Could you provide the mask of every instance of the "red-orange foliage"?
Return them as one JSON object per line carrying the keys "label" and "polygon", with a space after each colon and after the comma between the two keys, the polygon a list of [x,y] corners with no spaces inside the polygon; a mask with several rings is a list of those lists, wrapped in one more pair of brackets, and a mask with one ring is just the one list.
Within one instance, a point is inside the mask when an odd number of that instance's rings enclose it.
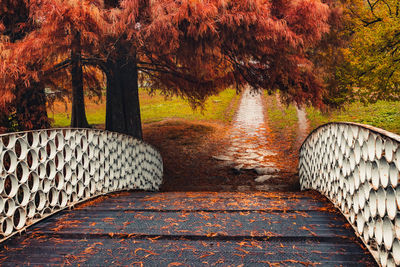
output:
{"label": "red-orange foliage", "polygon": [[18,42],[26,36],[26,34],[35,30],[37,24],[29,15],[29,6],[27,1],[23,0],[0,0],[0,63],[0,72],[3,76],[0,80],[0,86],[3,92],[0,101],[0,133],[7,130],[24,129],[29,129],[48,126],[48,121],[45,107],[44,86],[39,82],[34,82],[31,86],[27,84],[23,85],[19,77],[20,75],[18,67],[14,61],[10,61],[12,48]]}
{"label": "red-orange foliage", "polygon": [[[313,66],[307,57],[307,51],[315,45],[328,30],[327,20],[329,13],[328,7],[318,1],[292,1],[288,0],[270,1],[239,0],[235,1],[224,1],[164,1],[151,9],[151,22],[143,31],[144,46],[138,51],[144,51],[140,56],[140,69],[149,70],[159,83],[157,87],[163,86],[165,90],[173,89],[195,101],[230,85],[241,85],[248,83],[254,87],[270,90],[280,89],[286,98],[300,103],[304,101],[320,105],[321,85],[313,71]],[[185,74],[189,79],[184,79],[174,72]],[[146,64],[153,65],[147,69]],[[151,64],[155,61],[159,65]],[[152,70],[162,70],[157,72]]]}
{"label": "red-orange foliage", "polygon": [[[316,46],[323,35],[329,31],[328,20],[330,9],[318,0],[115,0],[96,1],[79,0],[58,0],[40,1],[32,0],[30,16],[41,26],[30,33],[20,42],[6,53],[7,67],[0,69],[0,76],[14,63],[15,70],[6,74],[7,86],[0,86],[4,90],[13,91],[14,76],[28,84],[31,80],[40,81],[50,80],[54,75],[54,65],[69,59],[74,32],[80,32],[82,63],[97,66],[103,70],[107,77],[107,129],[126,133],[141,138],[139,105],[137,95],[138,81],[169,94],[176,94],[188,99],[194,105],[201,105],[205,98],[231,85],[241,88],[247,83],[257,89],[280,90],[287,101],[304,102],[320,105],[323,86],[307,53]],[[9,100],[5,97],[1,97],[3,105]]]}
{"label": "red-orange foliage", "polygon": [[[15,108],[17,117],[21,117],[18,129],[29,129],[43,127],[48,127],[47,118],[44,105],[30,108],[33,104],[32,97],[41,92],[44,99],[44,87],[50,87],[54,89],[58,89],[60,77],[70,75],[66,68],[71,64],[71,49],[74,49],[74,37],[73,32],[80,31],[85,32],[80,41],[86,51],[93,49],[100,31],[100,23],[96,18],[99,14],[94,5],[88,2],[74,1],[32,1],[18,0],[25,5],[27,21],[34,21],[34,30],[26,31],[26,27],[21,28],[21,23],[13,22],[14,28],[22,29],[23,37],[12,42],[8,36],[16,35],[10,29],[9,23],[5,23],[4,37],[2,44],[4,48],[2,52],[3,62],[0,71],[0,87],[8,97],[2,99],[0,106],[3,110],[10,107],[19,97],[30,96],[23,101],[19,101]],[[7,22],[12,15],[19,12],[20,6],[13,5],[13,2],[3,0],[3,12],[0,16],[0,21]],[[89,85],[93,86],[93,79],[88,79]],[[33,116],[38,110],[42,110],[37,116]],[[27,110],[24,114],[20,114],[22,110]],[[22,18],[22,25],[26,24]]]}
{"label": "red-orange foliage", "polygon": [[348,9],[349,1],[323,0],[330,8],[330,15],[328,21],[330,28],[329,33],[324,35],[316,48],[309,54],[314,64],[314,68],[323,76],[325,89],[322,96],[324,105],[324,109],[337,108],[343,105],[353,94],[347,86],[343,86],[343,77],[340,73],[347,64],[343,54],[343,48],[348,47],[350,43],[351,35],[349,31],[351,29],[350,22],[351,24],[350,17],[347,15],[345,10]]}
{"label": "red-orange foliage", "polygon": [[[287,101],[304,102],[321,105],[322,85],[307,54],[329,30],[328,19],[330,11],[328,6],[318,1],[310,0],[293,1],[287,0],[207,0],[202,1],[184,0],[178,1],[164,0],[160,1],[124,0],[109,12],[112,30],[114,43],[115,50],[107,54],[115,56],[111,61],[116,64],[122,56],[122,65],[132,65],[131,71],[140,73],[139,79],[167,94],[176,94],[189,99],[192,104],[201,104],[205,98],[231,85],[242,86],[246,84],[271,91],[279,88]],[[121,131],[138,136],[129,125],[129,121],[138,111],[127,112],[120,109],[118,117],[110,118],[109,121],[128,122],[119,129],[112,125],[107,125],[108,129]],[[135,77],[127,77],[127,84],[136,83]],[[132,101],[128,100],[122,107],[132,105]],[[120,77],[123,83],[125,77]]]}

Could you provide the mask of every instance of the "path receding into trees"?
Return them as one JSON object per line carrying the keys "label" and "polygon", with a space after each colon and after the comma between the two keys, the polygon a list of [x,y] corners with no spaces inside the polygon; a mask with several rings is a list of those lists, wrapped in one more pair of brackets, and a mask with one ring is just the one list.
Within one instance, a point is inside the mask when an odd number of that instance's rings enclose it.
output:
{"label": "path receding into trees", "polygon": [[293,149],[294,145],[291,135],[277,133],[267,112],[267,98],[263,95],[248,91],[243,92],[232,105],[236,111],[234,119],[230,125],[212,121],[190,121],[171,118],[163,121],[145,125],[144,130],[145,141],[151,144],[160,151],[164,161],[165,179],[161,191],[238,191],[242,192],[257,191],[292,191],[298,189],[298,179],[296,175],[297,167],[297,148]]}
{"label": "path receding into trees", "polygon": [[[231,165],[231,172],[225,172],[230,180],[213,172],[211,164],[191,165],[192,175],[172,182],[173,186],[181,185],[180,192],[173,191],[174,186],[165,192],[125,192],[103,196],[79,205],[74,210],[65,210],[33,226],[19,236],[14,236],[0,245],[0,266],[44,265],[133,266],[341,266],[375,266],[375,261],[356,236],[347,221],[326,198],[315,192],[286,192],[274,184],[279,178],[282,185],[286,182],[282,162],[286,160],[274,144],[264,111],[264,101],[262,96],[245,90],[233,126],[229,132],[229,145],[218,153],[219,163]],[[205,132],[206,128],[175,124],[173,139],[168,137],[162,124],[154,134],[158,136],[163,133],[161,142],[174,140],[172,147],[179,153],[163,155],[166,160],[176,161],[176,170],[181,170],[183,161],[193,164],[202,160],[202,156],[190,150],[185,151],[196,137],[187,133],[191,128],[196,133]],[[204,185],[204,180],[196,181],[196,177],[201,170],[214,182]],[[187,136],[181,147],[176,145],[175,139],[180,130]],[[252,184],[239,184],[236,179],[251,179]],[[206,150],[207,158],[215,163]],[[299,132],[303,126],[299,118]],[[217,184],[224,184],[219,189]],[[245,175],[252,173],[254,177]]]}
{"label": "path receding into trees", "polygon": [[271,172],[279,171],[275,167],[274,163],[270,160],[271,156],[276,156],[275,152],[271,151],[271,147],[267,138],[268,134],[267,129],[268,125],[266,124],[264,116],[263,101],[262,95],[259,93],[246,90],[243,95],[231,133],[230,138],[232,140],[230,149],[228,147],[228,153],[233,157],[235,162],[238,163],[240,168],[259,168],[268,167]]}
{"label": "path receding into trees", "polygon": [[276,165],[278,155],[272,144],[273,140],[270,135],[271,131],[268,126],[268,122],[264,115],[264,100],[261,92],[253,91],[247,88],[243,93],[236,117],[233,124],[229,138],[230,140],[230,146],[221,154],[214,157],[216,159],[231,165],[237,171],[253,171],[257,173],[255,181],[260,184],[255,187],[258,190],[268,191],[277,189],[277,185],[265,184],[265,182],[280,175],[281,170]]}

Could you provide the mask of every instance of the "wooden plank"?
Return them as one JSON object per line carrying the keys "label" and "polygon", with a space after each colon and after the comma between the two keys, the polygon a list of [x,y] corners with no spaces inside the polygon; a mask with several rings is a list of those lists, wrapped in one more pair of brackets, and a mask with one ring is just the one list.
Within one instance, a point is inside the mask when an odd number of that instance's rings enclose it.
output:
{"label": "wooden plank", "polygon": [[[292,210],[300,211],[332,209],[332,212],[336,210],[331,206],[329,201],[323,196],[314,192],[302,192],[301,194],[284,192],[270,193],[264,193],[260,192],[256,193],[228,192],[193,192],[144,193],[139,191],[132,195],[126,192],[103,197],[108,201],[100,201],[95,200],[88,203],[91,210],[96,209],[100,210],[104,209],[131,210],[156,209],[163,210],[243,210],[275,210],[279,211]],[[86,205],[79,208],[84,209]]]}
{"label": "wooden plank", "polygon": [[[230,193],[155,193],[131,192],[97,199],[81,205],[74,210],[63,212],[35,225],[25,234],[11,238],[0,246],[0,263],[5,266],[24,265],[61,265],[68,264],[103,265],[125,265],[166,266],[174,262],[189,265],[244,265],[264,266],[268,263],[295,265],[313,264],[354,266],[365,265],[375,266],[374,260],[356,238],[352,229],[341,215],[324,199],[313,193],[287,193],[283,194],[259,193],[234,194]],[[238,205],[228,205],[234,202]],[[279,202],[283,208],[279,209]],[[125,207],[122,211],[119,206]]]}

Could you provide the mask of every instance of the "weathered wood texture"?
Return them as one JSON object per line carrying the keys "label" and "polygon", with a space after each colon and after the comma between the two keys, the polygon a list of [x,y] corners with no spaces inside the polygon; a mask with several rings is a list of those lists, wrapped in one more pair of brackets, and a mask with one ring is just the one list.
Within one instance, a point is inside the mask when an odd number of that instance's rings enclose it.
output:
{"label": "weathered wood texture", "polygon": [[113,265],[178,266],[218,265],[256,265],[265,266],[269,264],[297,265],[318,264],[325,266],[345,266],[376,265],[374,260],[355,235],[353,230],[342,215],[323,197],[312,192],[286,193],[240,193],[174,192],[162,193],[126,192],[99,198],[83,204],[71,211],[64,211],[28,229],[27,233],[12,238],[0,245],[0,264],[12,266],[29,264],[34,265],[76,264],[91,265]]}

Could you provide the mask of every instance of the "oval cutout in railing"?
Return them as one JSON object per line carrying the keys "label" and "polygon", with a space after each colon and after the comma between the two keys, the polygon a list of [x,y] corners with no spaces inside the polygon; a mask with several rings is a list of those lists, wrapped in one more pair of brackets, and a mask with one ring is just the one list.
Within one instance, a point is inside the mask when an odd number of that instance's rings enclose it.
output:
{"label": "oval cutout in railing", "polygon": [[24,229],[28,226],[58,211],[94,197],[112,192],[132,189],[153,190],[158,190],[162,182],[163,169],[162,158],[158,151],[151,146],[126,135],[106,131],[87,129],[53,129],[5,134],[0,136],[0,241],[1,241]]}
{"label": "oval cutout in railing", "polygon": [[356,234],[361,238],[380,266],[400,266],[400,188],[399,184],[400,160],[400,136],[371,126],[354,123],[340,122],[342,123],[329,123],[316,128],[306,139],[299,151],[299,173],[301,188],[318,190],[334,203],[337,208],[343,213],[355,230]]}

